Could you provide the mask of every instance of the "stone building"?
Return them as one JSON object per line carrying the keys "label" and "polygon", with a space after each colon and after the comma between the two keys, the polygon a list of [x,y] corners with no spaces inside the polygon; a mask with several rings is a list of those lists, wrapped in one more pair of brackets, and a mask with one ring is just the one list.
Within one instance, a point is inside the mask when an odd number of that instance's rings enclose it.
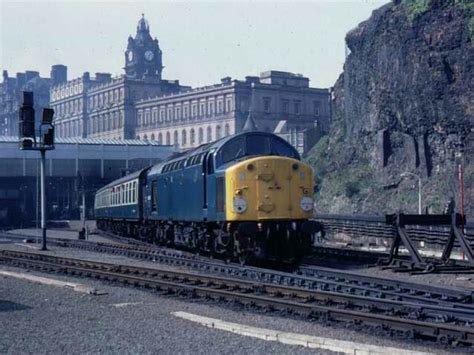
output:
{"label": "stone building", "polygon": [[317,137],[328,130],[330,121],[330,90],[309,87],[309,79],[299,74],[275,71],[262,72],[260,77],[247,76],[244,81],[234,80],[228,77],[221,80],[219,84],[183,91],[179,93],[141,100],[135,104],[137,121],[135,138],[155,140],[163,144],[172,144],[184,149],[195,147],[233,133],[240,132],[248,115],[251,114],[259,130],[277,133],[285,138],[302,152],[306,152],[313,143],[312,135]]}
{"label": "stone building", "polygon": [[55,111],[55,124],[58,137],[81,137],[127,139],[135,138],[135,102],[141,99],[176,92],[186,88],[179,85],[179,81],[162,80],[162,55],[157,39],[151,39],[148,22],[142,17],[137,26],[137,32],[133,39],[130,35],[125,53],[125,67],[126,75],[113,79],[109,73],[96,73],[94,78],[87,71],[82,77],[51,87],[51,106]]}
{"label": "stone building", "polygon": [[53,86],[51,90],[51,107],[56,111],[55,120],[58,137],[80,137],[155,140],[163,144],[174,145],[182,149],[188,149],[240,131],[247,117],[251,114],[259,129],[279,134],[295,145],[300,152],[306,152],[324,132],[328,130],[331,115],[329,90],[309,87],[309,78],[297,74],[275,71],[263,72],[259,77],[249,76],[242,80],[236,80],[226,77],[218,84],[194,89],[180,85],[178,80],[162,80],[163,60],[158,40],[151,37],[149,23],[142,17],[138,23],[135,37],[129,37],[125,53],[125,74],[115,79],[106,73],[98,73],[92,78],[87,72],[79,78]]}
{"label": "stone building", "polygon": [[[38,118],[41,114],[42,108],[49,106],[50,98],[50,87],[59,83],[67,81],[67,68],[62,65],[53,65],[51,71],[51,78],[41,78],[38,71],[27,71],[24,73],[17,73],[15,77],[9,77],[7,70],[3,70],[3,80],[0,86],[0,135],[7,136],[14,136],[18,135],[18,127],[19,109],[23,98],[22,91],[30,91],[34,92],[34,106]],[[39,117],[36,121],[38,126],[39,121]]]}

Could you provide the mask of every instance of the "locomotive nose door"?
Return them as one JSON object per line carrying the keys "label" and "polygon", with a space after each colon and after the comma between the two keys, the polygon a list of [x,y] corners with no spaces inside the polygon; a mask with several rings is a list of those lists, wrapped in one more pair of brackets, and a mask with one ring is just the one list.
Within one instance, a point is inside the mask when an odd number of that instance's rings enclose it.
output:
{"label": "locomotive nose door", "polygon": [[288,189],[290,175],[288,169],[288,165],[286,161],[280,159],[270,158],[262,159],[257,162],[257,174],[256,178],[257,190],[257,205],[258,217],[262,219],[270,219],[289,218],[291,211],[290,200],[291,202],[290,189]]}

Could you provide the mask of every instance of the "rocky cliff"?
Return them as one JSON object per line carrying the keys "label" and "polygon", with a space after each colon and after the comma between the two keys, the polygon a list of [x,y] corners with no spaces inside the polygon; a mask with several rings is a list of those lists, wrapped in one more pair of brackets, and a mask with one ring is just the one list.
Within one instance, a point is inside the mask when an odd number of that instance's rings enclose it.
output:
{"label": "rocky cliff", "polygon": [[420,176],[422,181],[422,207],[434,213],[442,213],[447,200],[453,198],[459,209],[459,164],[463,165],[465,204],[468,216],[474,216],[473,200],[474,192],[473,150],[472,146],[474,113],[474,79],[473,75],[474,57],[474,6],[471,0],[397,0],[374,11],[369,19],[347,34],[346,41],[350,53],[346,59],[343,72],[335,84],[333,94],[333,120],[330,133],[313,148],[307,159],[315,169],[318,205],[317,212],[382,214],[402,210],[408,213],[416,213],[418,209],[418,179],[412,175],[401,176],[405,171]]}

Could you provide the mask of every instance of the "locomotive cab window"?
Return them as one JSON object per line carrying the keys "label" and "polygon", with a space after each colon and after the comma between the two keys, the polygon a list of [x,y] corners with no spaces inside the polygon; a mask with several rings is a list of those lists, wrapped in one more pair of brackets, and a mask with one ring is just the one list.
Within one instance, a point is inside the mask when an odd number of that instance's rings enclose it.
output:
{"label": "locomotive cab window", "polygon": [[246,155],[250,156],[257,155],[269,155],[271,154],[269,137],[261,135],[251,135],[247,137]]}
{"label": "locomotive cab window", "polygon": [[292,146],[285,142],[274,138],[271,143],[272,143],[272,153],[275,155],[288,157],[299,160],[300,159],[298,154]]}
{"label": "locomotive cab window", "polygon": [[221,151],[221,159],[222,163],[226,163],[237,159],[243,156],[245,153],[244,148],[245,150],[244,142],[243,138],[237,138],[224,145],[224,146]]}

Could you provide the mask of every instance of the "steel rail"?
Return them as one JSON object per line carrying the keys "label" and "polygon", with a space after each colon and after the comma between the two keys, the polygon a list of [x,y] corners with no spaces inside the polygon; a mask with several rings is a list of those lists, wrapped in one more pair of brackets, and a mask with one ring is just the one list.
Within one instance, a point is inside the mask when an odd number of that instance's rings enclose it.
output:
{"label": "steel rail", "polygon": [[419,317],[430,317],[437,320],[446,317],[458,321],[469,323],[474,322],[474,308],[457,308],[450,304],[445,306],[422,304],[411,302],[403,302],[398,300],[386,299],[320,290],[310,290],[287,286],[278,286],[226,277],[204,275],[182,271],[176,271],[107,263],[77,259],[14,251],[3,251],[0,257],[7,258],[20,258],[30,260],[48,262],[69,266],[91,267],[95,269],[108,270],[135,275],[150,276],[176,280],[186,280],[195,284],[203,283],[208,284],[217,283],[232,289],[241,289],[249,292],[258,289],[263,293],[279,296],[292,297],[307,301],[333,302],[353,307],[367,307],[373,310],[387,311],[408,314],[415,314]]}
{"label": "steel rail", "polygon": [[448,306],[469,309],[473,309],[473,291],[465,289],[421,284],[357,274],[352,272],[313,266],[300,268],[301,275],[253,267],[246,267],[198,257],[192,254],[171,249],[165,249],[154,247],[134,246],[71,240],[64,239],[60,240],[56,239],[51,242],[61,246],[72,247],[86,250],[102,252],[161,263],[167,265],[187,267],[201,272],[238,277],[242,279],[280,285],[292,286],[312,290],[320,290],[364,296],[433,305]]}
{"label": "steel rail", "polygon": [[[314,293],[297,289],[274,287],[270,292],[267,285],[262,285],[225,278],[218,278],[173,271],[141,268],[76,259],[56,257],[40,254],[11,251],[1,251],[0,260],[13,265],[97,278],[161,290],[168,292],[185,292],[190,295],[210,298],[231,300],[286,311],[290,310],[310,317],[338,321],[362,322],[367,325],[389,327],[391,331],[401,331],[419,337],[437,340],[453,341],[470,346],[474,345],[474,328],[470,327],[436,322],[430,322],[390,315],[374,313],[376,306],[368,307],[365,312],[357,310],[341,308],[337,306],[316,304],[317,298],[309,298],[308,294]],[[326,293],[323,297],[330,297]]]}

